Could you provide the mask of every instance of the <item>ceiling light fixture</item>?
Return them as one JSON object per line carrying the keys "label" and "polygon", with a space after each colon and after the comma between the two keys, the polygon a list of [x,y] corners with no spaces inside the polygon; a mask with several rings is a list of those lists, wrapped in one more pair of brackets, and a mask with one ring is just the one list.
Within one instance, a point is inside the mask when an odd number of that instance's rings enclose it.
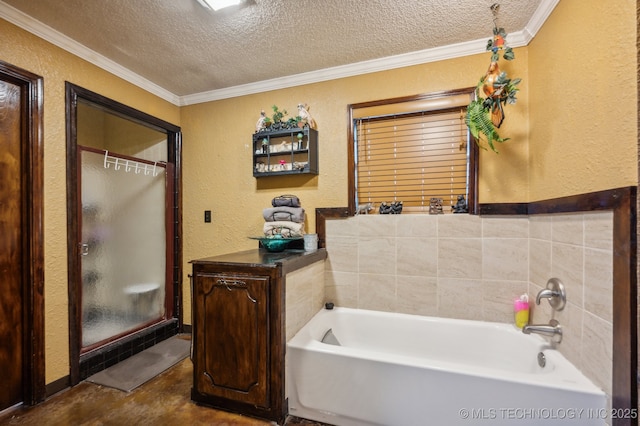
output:
{"label": "ceiling light fixture", "polygon": [[198,0],[202,5],[206,7],[215,11],[228,7],[240,4],[242,0]]}

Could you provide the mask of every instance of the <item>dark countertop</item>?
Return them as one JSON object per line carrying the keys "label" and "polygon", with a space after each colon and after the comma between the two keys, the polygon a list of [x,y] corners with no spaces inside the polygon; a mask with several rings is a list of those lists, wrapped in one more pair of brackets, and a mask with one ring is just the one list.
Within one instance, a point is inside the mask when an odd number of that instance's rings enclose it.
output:
{"label": "dark countertop", "polygon": [[264,249],[260,248],[226,254],[193,260],[189,263],[200,265],[212,264],[219,265],[265,268],[282,268],[282,273],[285,274],[302,268],[316,262],[326,259],[327,255],[326,249],[322,248],[312,251],[307,251],[299,249],[291,249],[280,252],[269,252]]}

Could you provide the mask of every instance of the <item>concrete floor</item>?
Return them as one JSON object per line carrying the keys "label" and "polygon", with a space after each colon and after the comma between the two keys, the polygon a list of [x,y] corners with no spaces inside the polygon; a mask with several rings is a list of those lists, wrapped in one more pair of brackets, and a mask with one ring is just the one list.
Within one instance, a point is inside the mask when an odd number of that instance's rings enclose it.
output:
{"label": "concrete floor", "polygon": [[[128,393],[118,390],[86,382],[53,396],[37,406],[17,409],[0,417],[0,425],[43,426],[65,426],[88,425],[96,426],[111,425],[200,425],[239,426],[248,425],[255,426],[268,425],[272,426],[276,423],[195,405],[190,398],[192,382],[192,362],[187,358],[152,380]],[[287,426],[310,425],[321,425],[315,422],[290,417],[284,422]]]}

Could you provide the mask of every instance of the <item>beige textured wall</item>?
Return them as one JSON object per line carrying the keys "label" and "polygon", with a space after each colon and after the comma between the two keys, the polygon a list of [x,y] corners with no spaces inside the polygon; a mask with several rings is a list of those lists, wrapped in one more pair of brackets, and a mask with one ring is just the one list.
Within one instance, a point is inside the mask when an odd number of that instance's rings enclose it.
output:
{"label": "beige textured wall", "polygon": [[[190,271],[189,260],[222,253],[253,248],[257,244],[246,237],[262,233],[262,208],[269,207],[272,197],[292,192],[299,196],[307,214],[306,232],[315,232],[315,207],[344,207],[348,204],[347,183],[347,105],[351,103],[447,90],[474,86],[489,64],[489,53],[469,57],[313,84],[299,87],[189,106],[182,108],[184,183],[184,242],[185,322],[189,322],[190,306],[187,275]],[[260,110],[270,111],[273,104],[295,115],[296,105],[301,102],[309,104],[311,112],[318,124],[319,138],[319,175],[310,177],[270,177],[257,179],[253,177],[251,139]],[[526,201],[528,189],[527,162],[527,90],[523,90],[517,105],[507,107],[508,123],[503,126],[504,135],[510,135],[513,140],[499,147],[500,155],[481,151],[480,198],[481,202]],[[527,78],[527,49],[516,49],[516,60],[503,66],[512,75]],[[213,210],[213,221],[209,224],[203,223],[203,210]],[[509,185],[505,185],[505,175],[509,177]]]}
{"label": "beige textured wall", "polygon": [[[245,237],[260,231],[261,212],[273,196],[283,193],[296,193],[309,213],[317,207],[345,206],[347,202],[346,173],[347,105],[351,103],[473,86],[488,66],[488,53],[416,66],[186,107],[181,110],[184,134],[185,196],[185,262],[194,258],[254,247]],[[499,146],[500,155],[481,151],[479,202],[525,202],[637,184],[636,156],[637,134],[636,128],[635,23],[634,3],[630,0],[605,4],[594,1],[565,0],[559,4],[529,47],[516,50],[516,59],[501,66],[512,77],[522,77],[518,104],[506,107],[507,118],[499,133],[512,140]],[[291,111],[299,101],[308,103],[318,124],[320,144],[320,176],[307,179],[277,178],[252,178],[250,138],[259,111],[274,104]],[[202,211],[211,208],[215,211],[213,224],[202,223]],[[312,233],[316,227],[312,213],[306,230]]]}
{"label": "beige textured wall", "polygon": [[529,141],[530,201],[633,185],[637,185],[637,103],[636,2],[631,0],[608,2],[593,0],[563,0],[557,6],[529,46],[529,64],[530,118]]}
{"label": "beige textured wall", "polygon": [[[161,132],[109,113],[81,102],[78,105],[78,112],[77,141],[79,145],[87,146],[154,161],[166,161],[168,153],[166,132]],[[140,153],[148,152],[153,149],[153,155],[140,155]]]}
{"label": "beige textured wall", "polygon": [[[259,232],[261,224],[260,212],[274,195],[293,192],[300,196],[308,213],[317,207],[345,206],[347,202],[347,122],[346,109],[350,103],[473,86],[485,71],[489,60],[487,52],[475,56],[416,66],[182,108],[185,153],[185,260],[254,246],[243,237]],[[518,104],[506,107],[507,118],[499,133],[512,140],[499,146],[500,155],[481,151],[479,202],[525,202],[637,184],[636,149],[637,133],[636,129],[635,24],[634,3],[630,0],[605,4],[592,1],[566,0],[559,4],[529,47],[516,50],[516,59],[501,66],[510,76],[523,78]],[[320,144],[320,176],[311,179],[271,178],[254,179],[251,174],[250,136],[259,111],[274,104],[291,111],[299,101],[308,103],[318,124]],[[202,223],[202,210],[214,209],[214,223]],[[315,226],[312,214],[306,230],[313,232]]]}
{"label": "beige textured wall", "polygon": [[46,383],[69,375],[68,334],[67,257],[66,229],[66,192],[65,81],[71,82],[175,124],[180,125],[179,108],[80,59],[0,19],[0,60],[22,68],[44,77],[44,184],[45,292],[45,341]]}

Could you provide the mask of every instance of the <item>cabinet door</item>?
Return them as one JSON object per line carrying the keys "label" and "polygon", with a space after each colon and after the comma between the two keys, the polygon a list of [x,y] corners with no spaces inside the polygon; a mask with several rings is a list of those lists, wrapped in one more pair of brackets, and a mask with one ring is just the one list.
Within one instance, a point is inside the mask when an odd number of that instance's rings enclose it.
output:
{"label": "cabinet door", "polygon": [[195,290],[197,343],[195,369],[195,387],[201,393],[247,403],[268,408],[268,372],[267,367],[269,363],[268,342],[268,297],[269,277],[254,277],[220,274],[196,275]]}

